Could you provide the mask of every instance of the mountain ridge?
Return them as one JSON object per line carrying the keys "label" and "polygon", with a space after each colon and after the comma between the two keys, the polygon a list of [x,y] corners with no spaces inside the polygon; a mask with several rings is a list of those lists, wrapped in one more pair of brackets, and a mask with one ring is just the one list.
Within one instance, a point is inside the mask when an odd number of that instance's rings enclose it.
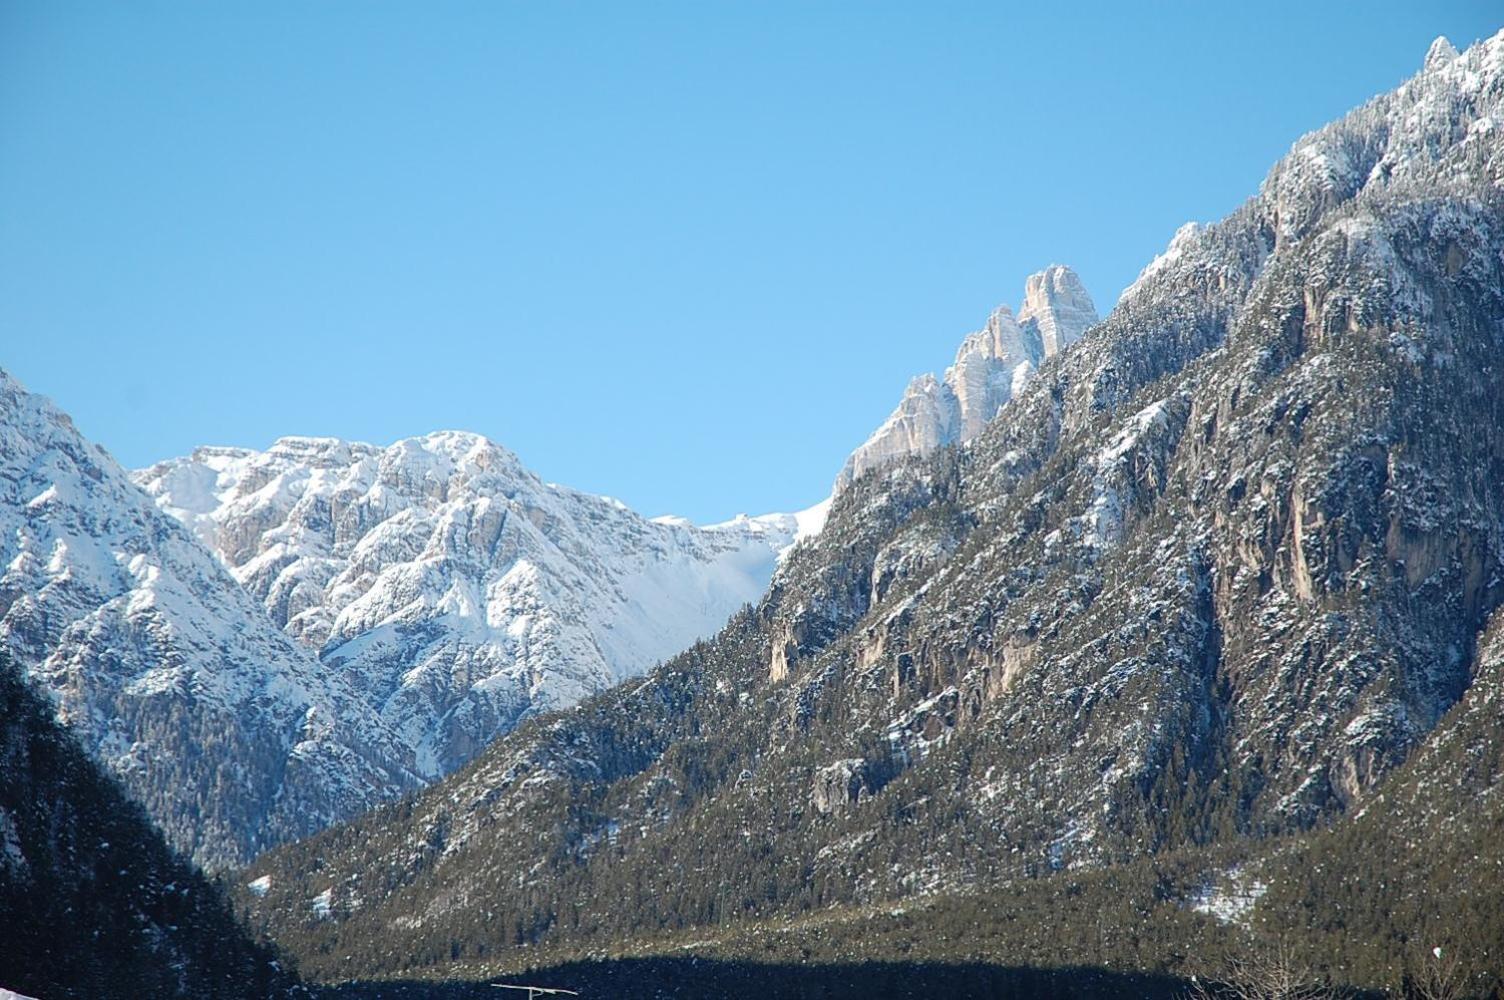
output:
{"label": "mountain ridge", "polygon": [[264,451],[208,447],[135,473],[135,481],[166,511],[186,523],[289,636],[363,685],[367,702],[403,737],[427,780],[447,773],[519,721],[537,712],[561,708],[646,669],[720,626],[733,611],[760,595],[779,558],[798,539],[819,530],[819,511],[740,518],[702,528],[676,517],[642,518],[619,501],[544,482],[504,448],[476,433],[444,431],[378,446],[329,438],[283,438]]}
{"label": "mountain ridge", "polygon": [[994,309],[983,329],[965,337],[942,379],[928,373],[912,378],[896,410],[848,457],[836,480],[836,492],[846,487],[856,476],[908,456],[924,456],[945,445],[968,442],[977,436],[1012,397],[1019,393],[1038,367],[1074,342],[1099,319],[1091,299],[1075,271],[1058,263],[1026,277],[1023,303],[1016,314],[1005,304]]}
{"label": "mountain ridge", "polygon": [[280,635],[213,559],[133,485],[104,450],[84,441],[65,414],[0,370],[0,641],[55,704],[59,717],[149,811],[175,845],[213,866],[242,861],[271,842],[308,832],[415,785],[411,758],[339,677]]}
{"label": "mountain ridge", "polygon": [[[761,604],[648,676],[523,727],[428,793],[263,857],[247,874],[269,879],[268,895],[244,902],[253,920],[332,978],[359,967],[389,970],[506,960],[530,947],[587,953],[609,942],[703,928],[766,927],[844,906],[884,909],[980,889],[1057,893],[1178,851],[1221,851],[1222,872],[1197,872],[1204,912],[1136,868],[1153,901],[1197,912],[1200,928],[1221,926],[1209,899],[1237,864],[1280,842],[1379,807],[1393,777],[1451,739],[1463,705],[1497,700],[1490,625],[1504,597],[1504,411],[1496,380],[1504,365],[1504,132],[1504,32],[1450,59],[1442,49],[1413,80],[1297,141],[1247,203],[1219,222],[1183,231],[1102,322],[1044,366],[971,443],[880,464],[840,489],[820,537],[790,554]],[[1327,963],[1368,984],[1399,987],[1408,923],[1373,948],[1340,936]],[[1319,873],[1286,868],[1240,913],[1275,936],[1298,926],[1301,894]],[[1478,828],[1479,866],[1496,872],[1504,846]],[[315,890],[331,893],[333,912],[315,919],[302,903]],[[1491,765],[1475,771],[1476,786],[1491,795],[1504,777]],[[1424,904],[1462,918],[1457,900],[1424,894]],[[1344,847],[1343,871],[1363,872],[1362,856]],[[1327,908],[1323,934],[1344,917]]]}

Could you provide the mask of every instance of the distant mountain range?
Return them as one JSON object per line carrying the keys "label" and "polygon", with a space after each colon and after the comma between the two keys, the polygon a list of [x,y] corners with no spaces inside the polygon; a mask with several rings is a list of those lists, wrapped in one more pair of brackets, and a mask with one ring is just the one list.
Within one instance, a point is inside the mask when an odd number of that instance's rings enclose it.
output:
{"label": "distant mountain range", "polygon": [[287,634],[345,676],[412,753],[419,775],[426,780],[448,773],[527,715],[565,707],[643,671],[720,627],[733,611],[761,596],[780,554],[820,523],[818,514],[745,517],[703,529],[675,517],[648,521],[616,501],[541,482],[508,451],[478,435],[445,431],[383,448],[328,439],[282,439],[265,452],[209,447],[139,472],[133,478],[164,510],[186,523]]}

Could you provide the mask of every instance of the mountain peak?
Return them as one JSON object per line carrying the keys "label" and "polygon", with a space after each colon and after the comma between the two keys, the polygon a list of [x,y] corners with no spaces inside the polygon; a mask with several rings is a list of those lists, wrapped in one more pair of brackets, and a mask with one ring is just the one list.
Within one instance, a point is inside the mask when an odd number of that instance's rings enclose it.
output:
{"label": "mountain peak", "polygon": [[1427,52],[1423,66],[1426,71],[1446,65],[1456,59],[1459,53],[1446,36],[1442,35],[1437,37],[1431,44]]}
{"label": "mountain peak", "polygon": [[926,454],[941,446],[973,439],[1023,386],[1043,362],[1079,339],[1099,318],[1091,298],[1074,269],[1055,263],[1025,279],[1024,302],[1017,312],[1005,304],[992,310],[984,327],[964,337],[942,381],[930,373],[913,378],[895,411],[848,459],[835,483],[838,491],[863,472],[905,456]]}
{"label": "mountain peak", "polygon": [[1020,325],[1027,326],[1031,321],[1037,326],[1045,356],[1052,356],[1081,336],[1085,330],[1100,321],[1093,301],[1075,271],[1065,265],[1053,264],[1043,270],[1030,275],[1025,282],[1025,301],[1018,315]]}

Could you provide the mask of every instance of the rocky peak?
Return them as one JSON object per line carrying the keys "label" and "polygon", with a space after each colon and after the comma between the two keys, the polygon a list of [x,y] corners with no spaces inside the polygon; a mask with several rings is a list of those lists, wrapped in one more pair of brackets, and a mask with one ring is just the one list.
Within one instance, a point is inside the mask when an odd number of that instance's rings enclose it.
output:
{"label": "rocky peak", "polygon": [[984,327],[964,338],[943,380],[927,374],[912,380],[895,412],[849,457],[836,481],[837,490],[844,488],[858,475],[906,456],[927,454],[944,445],[969,441],[979,434],[1043,363],[1077,340],[1098,318],[1093,302],[1074,270],[1061,265],[1052,265],[1026,279],[1024,302],[1017,315],[1005,304],[994,309]]}
{"label": "rocky peak", "polygon": [[1429,47],[1423,65],[1423,70],[1432,70],[1445,65],[1458,57],[1458,51],[1445,36],[1438,36]]}
{"label": "rocky peak", "polygon": [[1043,271],[1030,275],[1026,281],[1024,303],[1018,314],[1018,323],[1023,329],[1036,329],[1045,357],[1050,357],[1079,339],[1087,329],[1098,322],[1099,318],[1093,302],[1077,274],[1071,268],[1061,265],[1052,265]]}
{"label": "rocky peak", "polygon": [[964,338],[956,356],[956,363],[960,363],[970,357],[979,356],[990,359],[1028,359],[1038,352],[1038,342],[1031,343],[1030,339],[1011,308],[1006,305],[1000,305],[991,314],[984,328]]}

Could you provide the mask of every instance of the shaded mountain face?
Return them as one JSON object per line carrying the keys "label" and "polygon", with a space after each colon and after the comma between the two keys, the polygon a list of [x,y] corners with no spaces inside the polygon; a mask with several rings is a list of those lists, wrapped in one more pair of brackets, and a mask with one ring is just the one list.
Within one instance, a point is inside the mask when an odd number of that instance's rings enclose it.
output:
{"label": "shaded mountain face", "polygon": [[265,998],[290,995],[291,977],[283,973],[268,952],[251,944],[217,889],[167,846],[136,803],[130,801],[54,720],[49,706],[27,687],[18,670],[0,652],[0,924],[0,996],[13,996],[7,989],[39,997],[102,1000],[113,998]]}
{"label": "shaded mountain face", "polygon": [[1074,270],[1055,265],[1026,279],[1024,302],[1016,317],[1006,305],[994,311],[983,330],[967,336],[942,381],[929,373],[913,379],[894,413],[847,459],[835,486],[841,490],[858,476],[907,457],[925,456],[946,445],[968,442],[977,437],[1004,405],[1020,391],[1041,364],[1078,339],[1098,318],[1094,305]]}
{"label": "shaded mountain face", "polygon": [[382,447],[327,439],[287,438],[265,452],[211,447],[139,472],[135,481],[208,546],[285,633],[344,677],[399,738],[425,780],[450,772],[527,715],[565,707],[645,670],[720,628],[734,611],[762,595],[781,552],[803,531],[818,530],[818,514],[745,517],[703,529],[675,517],[649,521],[614,500],[544,483],[507,451],[477,434],[443,432]]}
{"label": "shaded mountain face", "polygon": [[[1217,224],[1183,229],[1099,326],[1042,366],[969,446],[883,463],[839,491],[823,533],[792,551],[760,606],[646,677],[520,729],[428,792],[262,858],[251,871],[267,891],[246,901],[257,919],[322,975],[503,954],[518,944],[587,947],[617,938],[1007,883],[1026,876],[1085,871],[1181,845],[1245,845],[1362,810],[1402,762],[1446,738],[1460,697],[1492,705],[1499,671],[1482,668],[1479,637],[1504,594],[1504,204],[1504,33],[1459,55],[1435,48],[1417,78],[1297,143],[1248,204]],[[1495,789],[1497,768],[1476,779]]]}
{"label": "shaded mountain face", "polygon": [[323,664],[280,632],[244,590],[176,520],[161,512],[104,451],[81,438],[66,415],[0,371],[0,644],[55,703],[57,716],[149,812],[173,844],[209,866],[242,862],[272,843],[307,834],[417,784],[412,754],[335,667]]}

